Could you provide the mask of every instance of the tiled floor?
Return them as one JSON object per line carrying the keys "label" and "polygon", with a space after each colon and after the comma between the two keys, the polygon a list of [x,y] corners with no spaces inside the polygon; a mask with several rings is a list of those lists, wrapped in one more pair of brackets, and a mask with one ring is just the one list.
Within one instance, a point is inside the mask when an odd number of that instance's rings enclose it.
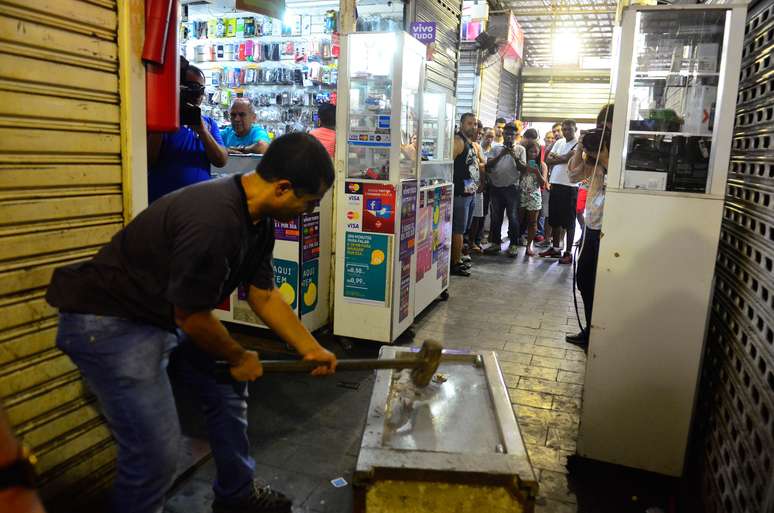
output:
{"label": "tiled floor", "polygon": [[[524,260],[520,247],[520,256],[514,259],[502,256],[476,256],[472,278],[451,278],[450,300],[432,305],[416,322],[414,339],[405,342],[419,344],[426,338],[440,339],[446,347],[495,350],[498,355],[532,463],[540,480],[541,494],[536,511],[540,513],[576,512],[576,499],[567,489],[565,458],[575,450],[585,359],[582,351],[564,342],[565,333],[578,331],[571,294],[571,267],[540,259]],[[298,513],[346,513],[352,510],[350,487],[335,489],[329,481],[340,476],[350,482],[373,383],[373,373],[363,372],[336,375],[333,379],[320,380],[302,376],[267,376],[251,385],[249,432],[257,465],[257,476],[293,496]],[[211,460],[174,490],[166,509],[167,513],[207,513],[212,496],[211,484],[215,469]],[[365,343],[341,357],[375,356],[379,346]],[[187,432],[204,437],[199,414],[189,414]]]}
{"label": "tiled floor", "polygon": [[[555,261],[536,258],[525,260],[523,256],[524,249],[520,248],[519,256],[513,260],[504,255],[475,257],[471,278],[453,277],[450,286],[450,298],[448,302],[437,304],[416,322],[415,344],[426,338],[438,338],[448,347],[495,350],[500,361],[517,418],[534,468],[540,482],[541,497],[535,511],[545,513],[576,512],[576,498],[567,488],[566,456],[574,453],[577,436],[586,356],[582,350],[564,341],[565,334],[579,331],[572,296],[572,266],[559,266]],[[578,297],[581,316],[583,311]]]}

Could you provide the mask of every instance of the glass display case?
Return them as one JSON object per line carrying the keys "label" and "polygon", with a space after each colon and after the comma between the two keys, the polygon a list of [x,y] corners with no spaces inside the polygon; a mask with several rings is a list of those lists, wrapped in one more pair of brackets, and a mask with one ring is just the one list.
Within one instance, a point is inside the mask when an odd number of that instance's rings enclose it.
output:
{"label": "glass display case", "polygon": [[454,98],[447,93],[438,93],[425,91],[423,98],[423,117],[421,155],[422,161],[441,161],[452,160],[452,143],[454,123]]}
{"label": "glass display case", "polygon": [[[424,69],[424,45],[404,33],[359,33],[352,36],[349,52],[349,118],[347,140],[347,177],[374,180],[395,181],[401,178],[416,177],[419,157],[419,144],[418,139],[421,108],[421,85],[423,78],[416,70]],[[403,69],[412,71],[403,74]]]}
{"label": "glass display case", "polygon": [[623,188],[698,193],[708,193],[713,149],[712,144],[719,87],[725,34],[728,21],[728,11],[721,10],[689,11],[653,11],[640,11],[636,14],[634,43],[623,162]]}

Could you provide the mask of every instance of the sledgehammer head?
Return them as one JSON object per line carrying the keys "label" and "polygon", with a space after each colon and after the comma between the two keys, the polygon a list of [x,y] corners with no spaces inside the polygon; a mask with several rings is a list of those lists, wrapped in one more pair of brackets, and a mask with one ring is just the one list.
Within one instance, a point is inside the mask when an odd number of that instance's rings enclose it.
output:
{"label": "sledgehammer head", "polygon": [[424,387],[428,385],[438,369],[441,360],[443,347],[439,342],[432,340],[426,340],[423,344],[417,356],[417,360],[422,361],[421,365],[413,369],[411,376],[413,383],[420,387]]}

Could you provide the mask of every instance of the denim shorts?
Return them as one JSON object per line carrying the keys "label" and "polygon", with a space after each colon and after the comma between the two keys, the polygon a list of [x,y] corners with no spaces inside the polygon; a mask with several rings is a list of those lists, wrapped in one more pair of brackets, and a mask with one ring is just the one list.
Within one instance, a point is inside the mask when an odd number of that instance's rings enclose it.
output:
{"label": "denim shorts", "polygon": [[453,234],[464,234],[467,230],[469,219],[472,213],[472,208],[474,200],[474,195],[469,195],[465,196],[454,196],[453,210],[452,231]]}

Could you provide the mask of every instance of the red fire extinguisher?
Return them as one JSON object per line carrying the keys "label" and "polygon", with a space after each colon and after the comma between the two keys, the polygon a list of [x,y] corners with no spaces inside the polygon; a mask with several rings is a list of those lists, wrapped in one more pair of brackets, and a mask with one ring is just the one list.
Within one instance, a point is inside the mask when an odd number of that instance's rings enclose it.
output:
{"label": "red fire extinguisher", "polygon": [[146,111],[147,127],[149,131],[167,132],[179,130],[179,90],[180,74],[178,54],[178,31],[179,9],[178,0],[146,0],[146,28],[143,59],[146,64]]}

